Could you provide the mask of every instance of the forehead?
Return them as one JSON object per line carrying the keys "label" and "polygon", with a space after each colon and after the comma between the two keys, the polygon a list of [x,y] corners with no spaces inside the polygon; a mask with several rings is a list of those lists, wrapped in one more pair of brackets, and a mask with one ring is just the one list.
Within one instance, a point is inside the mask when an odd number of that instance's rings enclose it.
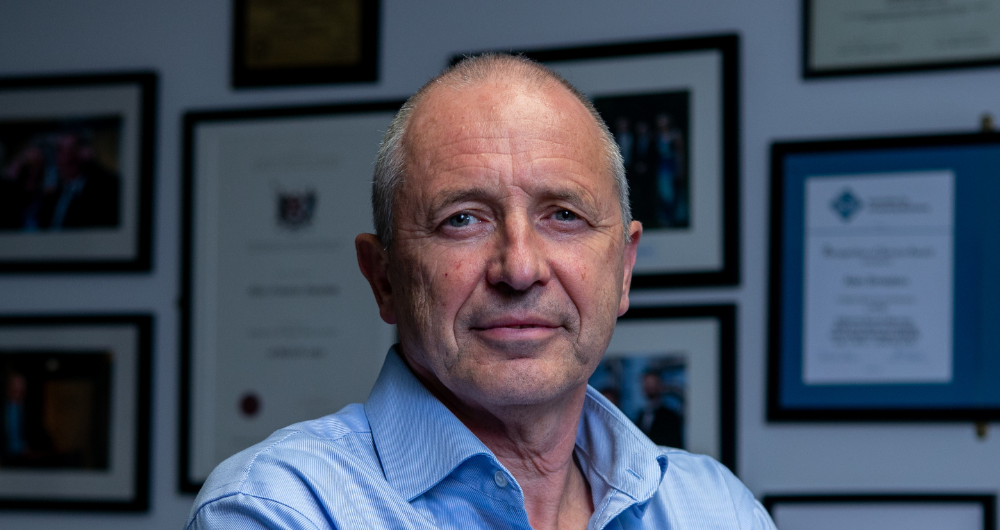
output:
{"label": "forehead", "polygon": [[419,187],[443,173],[486,173],[518,177],[517,168],[525,169],[529,175],[551,181],[562,175],[593,191],[613,185],[601,140],[601,130],[588,111],[576,97],[556,82],[547,82],[541,85],[493,80],[459,88],[442,84],[427,93],[415,111],[407,131],[407,179]]}

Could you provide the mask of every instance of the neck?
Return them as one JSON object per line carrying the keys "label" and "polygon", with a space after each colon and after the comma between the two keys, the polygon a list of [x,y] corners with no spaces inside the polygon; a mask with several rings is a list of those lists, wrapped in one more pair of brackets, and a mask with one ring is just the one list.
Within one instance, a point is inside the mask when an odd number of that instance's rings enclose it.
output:
{"label": "neck", "polygon": [[407,362],[419,380],[487,446],[514,477],[523,491],[526,511],[533,529],[556,529],[585,528],[594,509],[590,488],[574,456],[575,440],[586,394],[586,384],[552,402],[541,404],[509,406],[481,406],[464,402],[452,393],[430,374]]}

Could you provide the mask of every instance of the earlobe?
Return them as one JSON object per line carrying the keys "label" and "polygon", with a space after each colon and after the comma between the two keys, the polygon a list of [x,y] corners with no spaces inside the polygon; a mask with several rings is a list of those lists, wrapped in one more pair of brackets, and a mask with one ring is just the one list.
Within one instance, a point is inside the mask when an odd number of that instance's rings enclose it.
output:
{"label": "earlobe", "polygon": [[632,221],[629,227],[630,240],[624,246],[624,257],[622,292],[619,306],[618,315],[620,317],[628,310],[629,304],[629,294],[631,283],[633,269],[635,264],[638,244],[642,234],[642,224],[638,221]]}
{"label": "earlobe", "polygon": [[396,324],[396,319],[392,305],[392,290],[388,274],[388,253],[383,247],[378,237],[374,234],[363,233],[356,236],[355,245],[359,267],[362,273],[369,282],[379,308],[381,318],[388,324]]}

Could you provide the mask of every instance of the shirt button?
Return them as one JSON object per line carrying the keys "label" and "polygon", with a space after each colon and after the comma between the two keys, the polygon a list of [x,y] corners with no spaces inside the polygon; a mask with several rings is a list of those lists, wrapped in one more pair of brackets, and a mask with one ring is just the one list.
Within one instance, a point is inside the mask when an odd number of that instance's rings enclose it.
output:
{"label": "shirt button", "polygon": [[506,477],[502,471],[498,470],[493,474],[494,481],[499,488],[504,488],[508,485],[508,481]]}

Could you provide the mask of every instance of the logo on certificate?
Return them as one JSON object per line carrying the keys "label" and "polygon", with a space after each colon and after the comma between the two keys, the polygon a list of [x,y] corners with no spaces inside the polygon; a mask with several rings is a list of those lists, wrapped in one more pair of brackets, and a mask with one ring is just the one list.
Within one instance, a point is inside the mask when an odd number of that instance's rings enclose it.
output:
{"label": "logo on certificate", "polygon": [[301,229],[311,224],[315,210],[316,200],[316,192],[310,189],[300,193],[293,193],[278,190],[277,195],[277,221],[279,225],[285,228],[293,230]]}
{"label": "logo on certificate", "polygon": [[833,200],[830,205],[833,210],[839,215],[844,222],[848,222],[855,214],[861,210],[863,206],[861,200],[856,197],[850,189],[844,189],[842,193]]}

